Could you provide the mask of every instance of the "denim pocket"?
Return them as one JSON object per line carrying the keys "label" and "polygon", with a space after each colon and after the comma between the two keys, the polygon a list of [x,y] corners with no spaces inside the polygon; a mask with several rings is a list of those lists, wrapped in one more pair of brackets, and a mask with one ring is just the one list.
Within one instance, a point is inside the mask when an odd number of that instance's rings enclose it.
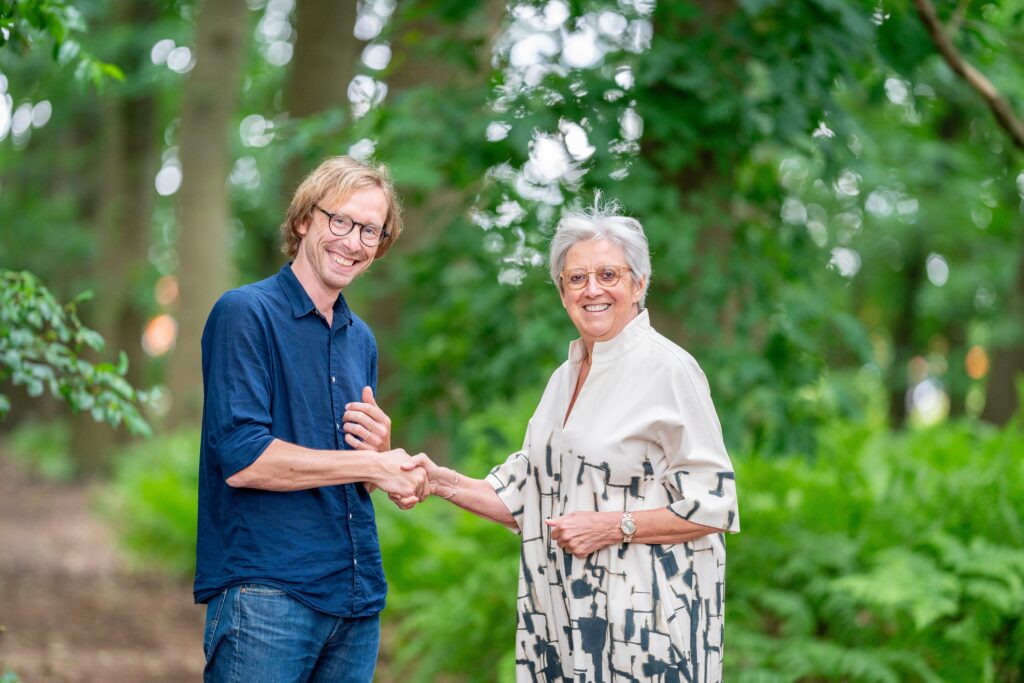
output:
{"label": "denim pocket", "polygon": [[226,599],[227,590],[220,593],[209,600],[207,604],[207,608],[203,642],[204,655],[209,658],[211,645],[221,616]]}
{"label": "denim pocket", "polygon": [[278,588],[260,584],[243,584],[240,588],[240,593],[245,594],[266,595],[270,596],[279,595],[285,595],[286,592]]}

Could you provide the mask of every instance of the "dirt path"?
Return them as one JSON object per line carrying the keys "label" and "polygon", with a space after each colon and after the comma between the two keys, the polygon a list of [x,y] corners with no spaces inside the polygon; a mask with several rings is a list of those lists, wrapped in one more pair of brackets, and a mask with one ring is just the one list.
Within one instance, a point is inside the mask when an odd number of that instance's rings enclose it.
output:
{"label": "dirt path", "polygon": [[165,683],[201,680],[203,661],[201,646],[203,611],[192,604],[190,585],[129,572],[116,555],[113,535],[91,509],[92,490],[81,486],[64,486],[37,480],[0,454],[0,675],[9,668],[25,683],[136,683]]}

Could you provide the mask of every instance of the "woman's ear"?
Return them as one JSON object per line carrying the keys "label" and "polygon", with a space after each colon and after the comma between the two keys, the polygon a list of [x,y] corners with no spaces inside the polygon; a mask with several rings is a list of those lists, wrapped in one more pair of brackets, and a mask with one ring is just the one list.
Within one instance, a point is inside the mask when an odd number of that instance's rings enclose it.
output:
{"label": "woman's ear", "polygon": [[643,298],[643,294],[645,290],[647,277],[645,276],[636,281],[636,287],[632,299],[634,304],[639,304],[640,300]]}

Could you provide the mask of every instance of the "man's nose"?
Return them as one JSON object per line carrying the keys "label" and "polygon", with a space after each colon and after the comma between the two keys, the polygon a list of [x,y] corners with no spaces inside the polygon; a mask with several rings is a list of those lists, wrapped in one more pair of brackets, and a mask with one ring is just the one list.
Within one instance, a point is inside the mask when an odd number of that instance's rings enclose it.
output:
{"label": "man's nose", "polygon": [[361,251],[364,247],[360,239],[361,227],[354,225],[351,231],[346,235],[342,237],[347,247],[353,251]]}

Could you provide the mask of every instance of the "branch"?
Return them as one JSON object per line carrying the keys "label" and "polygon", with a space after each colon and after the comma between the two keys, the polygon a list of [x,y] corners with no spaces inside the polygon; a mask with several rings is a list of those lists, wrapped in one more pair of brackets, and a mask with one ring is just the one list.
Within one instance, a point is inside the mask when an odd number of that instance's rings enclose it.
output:
{"label": "branch", "polygon": [[948,35],[956,35],[962,24],[971,1],[972,0],[960,0],[947,29]]}
{"label": "branch", "polygon": [[953,71],[965,79],[969,85],[981,95],[995,115],[998,122],[1009,134],[1013,143],[1024,151],[1024,123],[1017,119],[1008,102],[1002,98],[992,83],[980,72],[965,61],[945,33],[930,0],[914,0],[920,17],[938,50]]}

